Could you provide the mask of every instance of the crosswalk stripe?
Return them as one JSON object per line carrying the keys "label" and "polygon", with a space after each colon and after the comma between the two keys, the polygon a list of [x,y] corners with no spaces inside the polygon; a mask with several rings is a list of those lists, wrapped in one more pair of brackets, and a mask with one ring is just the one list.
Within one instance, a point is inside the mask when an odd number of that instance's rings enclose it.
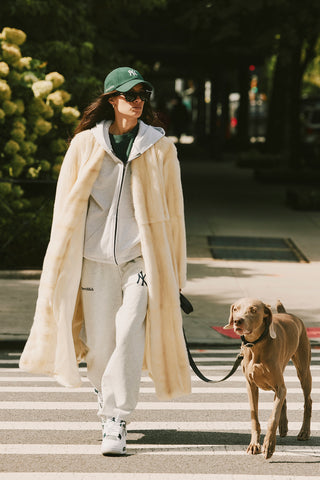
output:
{"label": "crosswalk stripe", "polygon": [[[191,352],[193,356],[201,358],[201,355],[209,354],[210,357],[211,358],[210,354],[232,354],[236,355],[239,353],[240,347],[240,342],[238,348],[230,349],[203,349],[205,350],[199,349],[190,349],[190,353]],[[8,353],[8,356],[13,356],[19,358],[20,358],[21,354],[17,352],[11,352],[13,353]],[[312,348],[312,355],[320,355],[320,351],[318,349]]]}
{"label": "crosswalk stripe", "polygon": [[[13,393],[87,393],[93,393],[92,387],[81,387],[73,388],[57,386],[48,387],[40,386],[0,386],[0,392]],[[209,393],[213,394],[232,393],[247,393],[246,387],[224,387],[212,385],[213,386],[192,387],[192,393]],[[155,394],[155,387],[140,387],[140,393],[147,394]],[[302,393],[301,387],[296,388],[287,388],[287,394],[292,393],[296,394]],[[312,389],[312,393],[319,393],[319,388],[316,387]],[[264,392],[260,393],[264,395]]]}
{"label": "crosswalk stripe", "polygon": [[284,475],[236,474],[231,474],[181,473],[138,473],[129,473],[103,472],[99,473],[87,472],[21,472],[0,473],[0,480],[87,480],[303,480],[310,479],[319,480],[314,476],[310,477],[290,475]]}
{"label": "crosswalk stripe", "polygon": [[[25,376],[0,376],[0,382],[7,383],[16,382],[28,383],[32,382],[34,383],[41,382],[56,382],[55,378],[49,377]],[[233,376],[228,379],[228,383],[233,382],[245,382],[245,376],[240,372],[233,375]],[[291,383],[295,382],[299,383],[298,376],[293,376],[285,375],[284,378],[286,383]],[[193,374],[190,379],[194,382],[203,383],[203,380]],[[149,377],[143,376],[145,377],[141,377],[141,383],[151,383],[152,379]],[[320,382],[320,376],[313,375],[312,377],[313,383]],[[221,379],[221,376],[211,375],[210,378],[215,381]],[[89,379],[86,377],[82,377],[82,383],[90,383]]]}
{"label": "crosswalk stripe", "polygon": [[[219,365],[203,365],[201,366],[201,370],[206,371],[212,370],[213,371],[227,371],[227,373],[230,369],[230,365],[226,365],[223,364]],[[286,366],[285,371],[287,373],[292,372],[296,375],[296,369],[293,365],[290,365]],[[311,372],[316,371],[320,371],[320,365],[316,365],[314,364],[312,365],[311,366]],[[86,372],[87,371],[86,367],[80,367],[80,371]],[[198,363],[197,359],[195,363]],[[12,371],[12,369],[9,370]]]}
{"label": "crosswalk stripe", "polygon": [[0,392],[14,393],[16,392],[25,393],[29,392],[46,393],[93,393],[93,388],[87,387],[75,387],[75,388],[55,386],[49,387],[22,386],[23,387],[15,386],[0,386]]}
{"label": "crosswalk stripe", "polygon": [[[222,365],[202,365],[200,369],[204,371],[202,372],[211,371],[218,371],[222,373],[227,373],[230,368],[230,365],[226,365],[220,364]],[[13,374],[14,373],[21,374],[22,372],[20,368],[16,367],[12,367],[4,368],[6,367],[1,368],[0,366],[0,372],[3,373],[9,373]],[[287,374],[291,372],[295,375],[296,375],[296,370],[294,366],[292,365],[288,365],[285,370],[286,375]],[[311,366],[311,373],[316,371],[320,371],[320,365],[316,365],[314,364],[312,365]],[[87,372],[87,368],[85,367],[79,367],[79,371],[80,373],[85,372]],[[37,378],[35,374],[33,378]]]}
{"label": "crosswalk stripe", "polygon": [[[235,356],[229,357],[219,356],[215,356],[213,357],[196,357],[194,358],[196,362],[200,364],[204,362],[228,362],[235,361]],[[17,364],[19,363],[19,359],[10,359],[6,360],[4,359],[0,359],[0,364]],[[315,359],[318,360],[318,358]]]}
{"label": "crosswalk stripe", "polygon": [[[162,402],[138,402],[136,409],[139,410],[180,410],[219,411],[232,410],[243,411],[247,411],[249,407],[247,402],[225,402],[221,403],[211,402]],[[32,401],[20,402],[12,402],[0,401],[0,410],[97,410],[97,402],[49,402],[51,401],[43,402]],[[299,411],[303,410],[304,406],[303,402],[288,402],[287,409],[291,411]],[[273,403],[273,399],[269,402],[259,402],[259,410],[268,410],[272,409]],[[313,411],[320,411],[320,403],[313,402],[312,407]]]}
{"label": "crosswalk stripe", "polygon": [[[31,375],[33,376],[4,376],[0,377],[0,382],[20,382],[24,383],[26,382],[30,383],[31,382],[35,383],[40,382],[56,382],[55,378],[49,377],[39,377],[35,376]],[[85,383],[86,383],[90,382],[88,378],[86,377],[82,377],[81,381]],[[1,368],[0,373],[2,370]],[[320,381],[320,376],[319,379]]]}
{"label": "crosswalk stripe", "polygon": [[[219,354],[223,353],[232,354],[237,354],[239,351],[241,346],[241,342],[240,341],[238,345],[233,348],[221,348],[217,349],[213,348],[201,349],[191,348],[190,351],[194,356],[198,355],[209,354],[209,355],[215,353]],[[320,337],[316,344],[312,344],[311,347],[312,354],[315,354],[320,353],[319,349],[320,343]]]}
{"label": "crosswalk stripe", "polygon": [[18,364],[19,362],[19,360],[13,359],[0,359],[0,364]]}
{"label": "crosswalk stripe", "polygon": [[[247,448],[247,444],[227,446],[229,445],[200,444],[196,445],[192,444],[168,444],[170,445],[161,444],[157,445],[153,444],[136,444],[128,442],[127,446],[130,451],[135,450],[140,454],[170,455],[224,455],[227,453],[231,455],[242,455]],[[100,445],[82,444],[65,445],[63,444],[0,444],[0,454],[5,455],[96,455],[101,454]],[[320,447],[310,447],[304,448],[293,446],[288,447],[279,445],[274,455],[283,456],[320,456]]]}
{"label": "crosswalk stripe", "polygon": [[[128,430],[139,430],[137,431],[151,430],[155,431],[162,430],[189,431],[250,431],[251,422],[239,422],[235,421],[229,422],[222,421],[210,422],[160,422],[156,421],[154,422],[131,422],[128,426]],[[0,430],[39,430],[84,431],[101,430],[101,425],[97,422],[82,422],[74,421],[69,422],[41,421],[37,422],[29,421],[25,422],[13,421],[0,421]],[[301,427],[301,422],[290,422],[290,431],[299,431]],[[311,427],[312,431],[316,431],[320,430],[320,422],[311,422]],[[261,422],[261,428],[265,429],[267,426],[267,422]]]}

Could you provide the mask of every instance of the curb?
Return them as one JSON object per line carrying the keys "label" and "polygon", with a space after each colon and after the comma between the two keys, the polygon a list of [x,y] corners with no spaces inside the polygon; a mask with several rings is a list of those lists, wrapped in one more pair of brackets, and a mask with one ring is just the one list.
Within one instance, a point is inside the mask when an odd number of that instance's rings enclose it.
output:
{"label": "curb", "polygon": [[0,270],[0,279],[22,279],[27,280],[29,279],[36,280],[40,279],[41,271],[42,270]]}

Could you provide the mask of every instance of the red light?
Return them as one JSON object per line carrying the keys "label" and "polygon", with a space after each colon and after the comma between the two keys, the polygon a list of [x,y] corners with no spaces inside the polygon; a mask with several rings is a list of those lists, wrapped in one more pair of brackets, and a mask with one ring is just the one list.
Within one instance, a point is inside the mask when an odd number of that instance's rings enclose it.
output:
{"label": "red light", "polygon": [[234,128],[237,126],[237,118],[233,117],[232,117],[230,121],[230,125],[233,129]]}
{"label": "red light", "polygon": [[255,70],[255,65],[251,65],[250,64],[249,69],[251,72]]}

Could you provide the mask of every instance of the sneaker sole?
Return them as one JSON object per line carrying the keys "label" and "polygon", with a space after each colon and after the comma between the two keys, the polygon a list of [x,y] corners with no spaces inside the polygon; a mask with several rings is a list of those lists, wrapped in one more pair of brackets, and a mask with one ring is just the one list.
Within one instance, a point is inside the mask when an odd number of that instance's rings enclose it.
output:
{"label": "sneaker sole", "polygon": [[103,456],[122,456],[126,454],[127,452],[127,451],[125,448],[123,452],[119,452],[118,450],[114,450],[114,452],[111,448],[110,450],[101,452]]}

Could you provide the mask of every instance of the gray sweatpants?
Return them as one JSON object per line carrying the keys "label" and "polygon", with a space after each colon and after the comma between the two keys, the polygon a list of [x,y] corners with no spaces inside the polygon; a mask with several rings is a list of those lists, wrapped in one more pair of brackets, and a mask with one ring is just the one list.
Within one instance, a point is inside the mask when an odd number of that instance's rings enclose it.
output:
{"label": "gray sweatpants", "polygon": [[138,400],[141,373],[144,353],[145,335],[145,320],[148,298],[143,259],[139,257],[134,260],[121,265],[102,263],[84,259],[81,283],[86,335],[86,343],[89,350],[87,356],[87,375],[92,384],[99,392],[99,397],[102,404],[98,412],[102,419],[109,417],[115,417],[125,420],[135,408]]}

